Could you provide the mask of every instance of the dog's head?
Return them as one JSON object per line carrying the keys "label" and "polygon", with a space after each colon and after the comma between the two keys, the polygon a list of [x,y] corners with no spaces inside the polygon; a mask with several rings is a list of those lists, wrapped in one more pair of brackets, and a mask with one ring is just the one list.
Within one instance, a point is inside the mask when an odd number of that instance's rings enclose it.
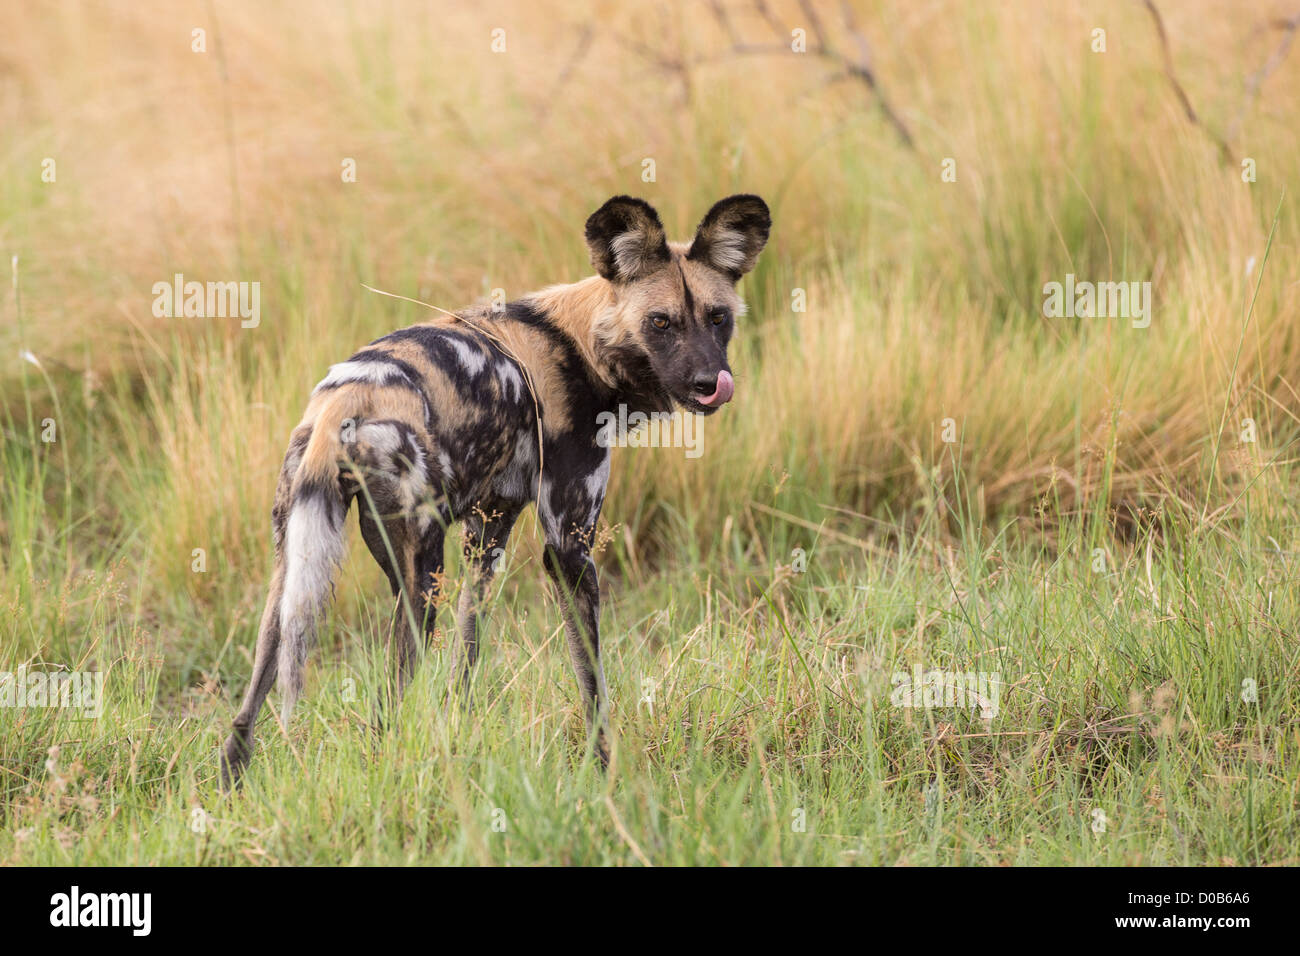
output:
{"label": "dog's head", "polygon": [[657,382],[648,383],[686,409],[710,414],[734,397],[734,383],[727,359],[727,346],[744,305],[734,287],[740,278],[752,269],[769,236],[771,221],[767,204],[755,195],[736,195],[717,202],[704,217],[690,243],[669,243],[656,211],[645,201],[625,196],[613,197],[587,219],[585,232],[593,266],[614,287],[614,304],[596,331],[603,345],[624,355],[631,353],[641,360],[634,364],[646,366]]}

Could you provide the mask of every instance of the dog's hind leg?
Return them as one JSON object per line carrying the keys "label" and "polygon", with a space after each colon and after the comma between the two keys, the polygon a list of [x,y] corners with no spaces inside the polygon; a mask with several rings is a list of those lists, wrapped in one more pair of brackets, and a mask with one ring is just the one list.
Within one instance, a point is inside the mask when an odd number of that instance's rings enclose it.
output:
{"label": "dog's hind leg", "polygon": [[[383,725],[383,712],[396,708],[418,662],[419,649],[416,634],[424,625],[425,605],[417,590],[417,556],[415,534],[406,516],[377,514],[381,506],[374,492],[375,482],[358,496],[361,532],[368,549],[388,578],[394,605],[387,633],[388,677],[376,708],[375,723],[377,728]],[[432,610],[429,610],[428,626],[432,627]],[[377,497],[386,503],[386,497],[381,492]]]}
{"label": "dog's hind leg", "polygon": [[234,719],[232,731],[225,741],[221,759],[222,787],[227,790],[236,785],[251,756],[254,743],[254,729],[259,713],[276,679],[277,663],[280,641],[280,604],[283,593],[283,563],[278,561],[259,630],[252,676],[240,709]]}
{"label": "dog's hind leg", "polygon": [[468,708],[471,672],[478,656],[478,618],[480,608],[504,552],[504,547],[522,507],[514,503],[496,503],[489,512],[478,508],[464,521],[464,553],[467,578],[462,591],[457,611],[457,627],[462,648],[455,657],[456,689],[461,695],[463,705]]}
{"label": "dog's hind leg", "polygon": [[423,451],[409,427],[393,421],[373,421],[358,427],[354,445],[349,448],[348,479],[356,485],[361,534],[370,552],[387,577],[395,604],[388,632],[388,678],[376,704],[375,728],[382,728],[385,712],[395,710],[419,660],[418,634],[424,632],[426,643],[434,626],[437,594],[442,574],[442,551],[446,517],[436,503],[424,500],[426,489],[422,468]]}

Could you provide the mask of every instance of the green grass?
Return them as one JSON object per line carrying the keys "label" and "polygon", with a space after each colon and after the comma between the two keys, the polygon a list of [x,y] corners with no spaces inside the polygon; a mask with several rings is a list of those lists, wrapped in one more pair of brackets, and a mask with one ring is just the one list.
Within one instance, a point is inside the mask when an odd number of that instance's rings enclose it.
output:
{"label": "green grass", "polygon": [[[1300,337],[1296,334],[1300,140],[1294,55],[1265,83],[1234,147],[1259,162],[1250,185],[1172,100],[1142,5],[1116,0],[1082,12],[1034,5],[890,7],[860,15],[881,81],[917,141],[905,149],[859,83],[831,83],[820,60],[776,56],[693,66],[688,84],[616,39],[647,36],[670,55],[715,52],[726,40],[701,4],[673,30],[647,12],[602,10],[589,52],[564,68],[587,9],[565,23],[529,4],[502,8],[512,53],[490,60],[479,10],[221,8],[223,62],[189,51],[193,15],[160,6],[106,17],[96,6],[0,11],[1,61],[33,95],[0,98],[0,186],[0,252],[19,261],[0,301],[0,667],[104,672],[104,714],[0,707],[0,863],[1299,864],[1300,616],[1295,442],[1300,433]],[[673,449],[617,450],[602,532],[604,658],[613,698],[613,768],[603,776],[589,762],[556,606],[543,587],[535,520],[521,521],[486,616],[473,712],[446,711],[447,648],[427,653],[395,727],[377,738],[369,727],[389,598],[356,532],[293,724],[283,733],[268,711],[243,791],[228,799],[215,790],[216,755],[245,684],[271,561],[268,510],[285,439],[327,365],[424,311],[363,291],[363,283],[451,308],[503,287],[510,295],[586,274],[581,222],[608,195],[629,191],[655,202],[674,236],[685,235],[715,198],[740,189],[764,194],[774,209],[773,241],[741,288],[750,306],[731,352],[738,400],[706,423],[701,459]],[[1177,68],[1205,124],[1223,131],[1239,106],[1234,92],[1277,41],[1206,2],[1164,10]],[[1068,274],[1153,283],[1153,324],[1044,318],[1042,284]],[[154,319],[149,289],[178,271],[193,279],[262,282],[263,324]],[[1000,674],[997,709],[896,706],[891,677],[914,669]],[[1097,22],[1109,29],[1109,52],[1092,55],[1087,40]],[[358,182],[339,182],[340,157],[358,159]],[[58,158],[58,184],[39,181],[42,157]],[[940,180],[942,158],[957,159],[957,183]],[[658,181],[640,180],[645,156],[657,158]]]}
{"label": "green grass", "polygon": [[[250,606],[225,617],[182,616],[141,603],[129,579],[107,567],[62,583],[60,601],[41,596],[58,584],[38,579],[28,600],[50,612],[39,620],[21,602],[7,614],[4,670],[33,660],[19,649],[40,642],[40,659],[105,670],[105,713],[95,720],[61,709],[0,710],[4,806],[0,858],[13,863],[576,863],[1143,864],[1296,863],[1298,753],[1295,622],[1300,613],[1285,554],[1246,521],[1239,532],[1146,531],[1127,545],[1096,536],[1096,522],[1065,523],[1051,549],[1027,543],[1014,525],[982,529],[952,498],[960,534],[942,536],[935,524],[879,537],[873,554],[777,524],[764,533],[737,530],[709,554],[689,556],[631,586],[612,566],[604,622],[613,710],[615,763],[606,777],[588,761],[555,606],[540,590],[538,563],[519,547],[495,590],[471,716],[445,709],[446,652],[428,653],[394,728],[378,738],[368,728],[387,602],[376,593],[377,571],[361,563],[362,593],[352,614],[335,616],[312,666],[309,692],[286,736],[269,716],[243,792],[227,799],[214,788],[215,756],[249,661]],[[891,675],[914,668],[1000,674],[997,716],[985,720],[975,708],[908,708],[891,705]],[[158,644],[144,637],[160,616],[194,632],[160,659]],[[1244,680],[1256,681],[1257,702],[1243,701]]]}

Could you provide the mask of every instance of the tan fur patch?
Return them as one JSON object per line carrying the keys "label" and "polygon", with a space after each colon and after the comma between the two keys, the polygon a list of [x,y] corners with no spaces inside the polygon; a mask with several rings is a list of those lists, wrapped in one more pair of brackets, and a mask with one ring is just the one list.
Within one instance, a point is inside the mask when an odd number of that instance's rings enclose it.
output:
{"label": "tan fur patch", "polygon": [[[332,480],[337,471],[341,429],[345,421],[383,418],[415,423],[424,423],[424,409],[420,397],[408,388],[353,383],[339,389],[318,393],[312,397],[295,434],[306,428],[312,428],[311,436],[295,479],[296,486],[311,480]],[[424,434],[422,426],[418,433]]]}
{"label": "tan fur patch", "polygon": [[569,430],[572,424],[565,382],[560,364],[563,357],[552,341],[543,332],[515,323],[508,322],[493,325],[491,330],[502,342],[509,351],[527,370],[536,399],[543,412],[543,432],[552,435]]}

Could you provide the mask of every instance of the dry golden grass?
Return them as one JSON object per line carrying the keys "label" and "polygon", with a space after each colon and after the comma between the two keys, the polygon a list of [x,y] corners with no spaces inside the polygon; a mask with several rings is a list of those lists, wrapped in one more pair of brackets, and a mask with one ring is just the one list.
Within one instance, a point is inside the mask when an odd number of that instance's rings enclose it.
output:
{"label": "dry golden grass", "polygon": [[[1199,485],[1227,395],[1229,445],[1247,414],[1260,420],[1265,460],[1294,432],[1297,372],[1294,200],[1288,197],[1235,378],[1230,369],[1274,208],[1300,154],[1293,97],[1300,57],[1283,61],[1244,116],[1238,151],[1257,160],[1258,183],[1246,186],[1203,130],[1188,123],[1159,68],[1159,47],[1144,9],[1128,2],[1045,10],[1026,4],[974,12],[936,2],[858,10],[882,87],[915,136],[916,150],[905,149],[864,88],[810,55],[721,56],[727,35],[703,4],[678,4],[665,14],[593,3],[558,14],[533,5],[485,4],[468,11],[399,3],[379,19],[360,7],[111,5],[86,3],[0,13],[3,53],[6,188],[4,250],[20,256],[26,346],[104,379],[121,369],[148,382],[148,418],[129,410],[169,474],[150,538],[156,551],[204,537],[247,559],[263,545],[248,514],[264,514],[279,449],[303,396],[328,363],[387,328],[422,318],[360,290],[363,281],[453,307],[501,286],[511,294],[584,274],[581,219],[610,192],[645,194],[680,235],[715,196],[742,187],[767,194],[777,213],[773,244],[747,290],[755,304],[738,368],[742,401],[708,431],[704,465],[666,456],[623,456],[613,503],[656,504],[720,515],[761,493],[773,468],[786,468],[809,497],[859,510],[905,509],[941,456],[940,421],[957,420],[970,482],[988,507],[1028,513],[1047,489],[1086,500],[1113,453],[1112,492],[1130,502]],[[1243,78],[1266,60],[1280,33],[1237,15],[1199,3],[1164,11],[1179,75],[1208,128],[1229,129],[1244,100]],[[193,277],[262,281],[264,325],[244,332],[233,322],[154,319],[149,288],[178,271]],[[1043,319],[1040,285],[1065,276],[1152,281],[1156,317],[1145,331],[1119,321]],[[733,3],[737,33],[768,43],[769,25]],[[837,11],[821,24],[839,49],[855,50]],[[45,155],[58,161],[57,185],[35,178]],[[1107,52],[1089,51],[1092,27],[1107,28]],[[358,161],[358,183],[339,181],[343,157]],[[490,52],[492,27],[506,27],[507,53]],[[793,288],[806,290],[809,312],[789,311]],[[775,10],[781,23],[802,23],[798,4]],[[957,160],[957,183],[940,181],[943,158]],[[643,157],[657,161],[657,182],[640,181]],[[206,29],[207,52],[191,52],[193,28]],[[653,58],[701,62],[673,71]]]}

